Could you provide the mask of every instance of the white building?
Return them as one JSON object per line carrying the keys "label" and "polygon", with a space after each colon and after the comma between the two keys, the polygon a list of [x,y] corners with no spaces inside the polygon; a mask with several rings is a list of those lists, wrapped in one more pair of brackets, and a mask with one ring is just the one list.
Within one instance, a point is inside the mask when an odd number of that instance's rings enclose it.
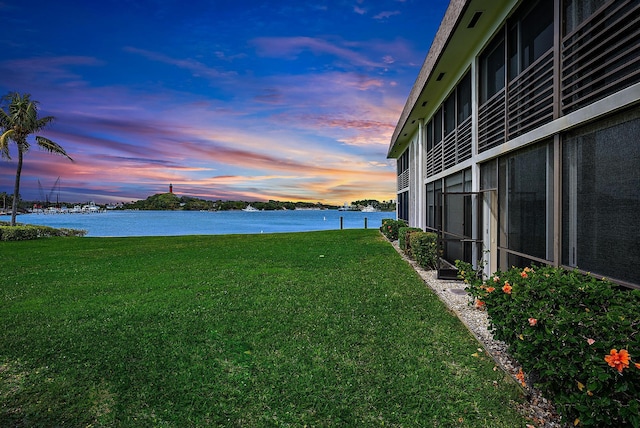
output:
{"label": "white building", "polygon": [[397,214],[411,225],[441,234],[444,258],[473,262],[484,258],[487,272],[535,263],[576,268],[633,287],[640,287],[640,51],[640,0],[452,0],[408,99],[391,140],[387,157],[398,159]]}

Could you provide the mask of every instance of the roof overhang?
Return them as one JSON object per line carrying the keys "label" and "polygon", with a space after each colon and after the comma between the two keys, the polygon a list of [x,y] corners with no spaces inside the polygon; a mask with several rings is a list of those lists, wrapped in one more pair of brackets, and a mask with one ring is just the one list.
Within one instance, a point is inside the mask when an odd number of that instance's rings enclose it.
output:
{"label": "roof overhang", "polygon": [[407,100],[393,134],[387,156],[389,158],[398,158],[405,150],[419,126],[420,120],[430,118],[451,91],[452,87],[467,69],[475,55],[482,48],[498,26],[504,21],[506,15],[517,1],[511,0],[451,0],[424,62]]}

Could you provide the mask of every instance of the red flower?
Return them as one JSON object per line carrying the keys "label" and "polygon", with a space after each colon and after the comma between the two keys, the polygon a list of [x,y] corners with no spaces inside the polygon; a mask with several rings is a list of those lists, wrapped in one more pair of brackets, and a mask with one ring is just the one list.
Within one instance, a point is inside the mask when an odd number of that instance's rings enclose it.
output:
{"label": "red flower", "polygon": [[619,353],[616,349],[611,349],[610,354],[604,358],[608,365],[616,369],[621,373],[624,368],[629,368],[629,355],[627,350],[621,349]]}
{"label": "red flower", "polygon": [[537,319],[533,318],[529,318],[528,321],[530,326],[532,326],[532,327],[536,325],[538,321]]}

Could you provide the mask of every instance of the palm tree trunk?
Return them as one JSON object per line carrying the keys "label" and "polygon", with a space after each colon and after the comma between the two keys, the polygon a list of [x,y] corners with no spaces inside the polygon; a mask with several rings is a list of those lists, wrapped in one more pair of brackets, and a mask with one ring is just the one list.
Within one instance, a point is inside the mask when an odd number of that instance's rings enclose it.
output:
{"label": "palm tree trunk", "polygon": [[16,225],[16,218],[18,205],[19,195],[19,191],[20,179],[23,161],[23,153],[20,146],[18,148],[18,160],[16,176],[14,190],[14,195],[13,199],[12,208],[11,227]]}

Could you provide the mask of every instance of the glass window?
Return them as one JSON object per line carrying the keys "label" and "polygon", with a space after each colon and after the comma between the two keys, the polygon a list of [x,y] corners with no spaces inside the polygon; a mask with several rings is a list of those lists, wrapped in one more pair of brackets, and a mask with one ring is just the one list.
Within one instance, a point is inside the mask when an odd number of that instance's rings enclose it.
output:
{"label": "glass window", "polygon": [[444,126],[445,136],[448,135],[455,130],[456,126],[456,101],[455,90],[446,100],[444,104]]}
{"label": "glass window", "polygon": [[550,49],[553,47],[553,31],[554,13],[553,0],[541,0],[531,7],[529,3],[524,3],[523,7],[519,9],[510,21],[510,25],[508,41],[509,57],[509,76],[511,80],[516,77]]}
{"label": "glass window", "polygon": [[638,139],[640,132],[640,109],[636,109],[634,116],[625,116],[615,121],[602,122],[569,135],[563,142],[563,219],[562,260],[563,264],[601,275],[633,283],[640,284],[640,270],[635,266],[640,257],[640,230],[638,226],[638,216],[640,212],[640,143]]}
{"label": "glass window", "polygon": [[437,230],[441,226],[440,217],[441,217],[440,212],[436,209],[438,204],[440,203],[442,188],[442,183],[440,179],[435,181],[427,184],[427,227],[433,231]]}
{"label": "glass window", "polygon": [[433,120],[429,121],[426,127],[426,132],[427,152],[429,152],[433,147]]}
{"label": "glass window", "polygon": [[480,58],[480,87],[481,103],[485,102],[505,87],[505,44],[503,31],[500,31],[498,34],[483,52]]}
{"label": "glass window", "polygon": [[[552,260],[552,220],[553,192],[553,146],[549,144],[541,144],[504,157],[499,159],[499,234],[499,246],[545,260]],[[519,263],[505,262],[503,256],[500,269],[509,268],[509,263],[525,267],[528,262]]]}
{"label": "glass window", "polygon": [[436,145],[440,142],[441,142],[443,137],[442,132],[443,128],[442,121],[442,106],[436,113],[434,116],[433,120],[434,140],[434,145]]}
{"label": "glass window", "polygon": [[464,121],[471,116],[471,77],[470,73],[467,73],[460,82],[457,88],[457,122],[459,126]]}
{"label": "glass window", "polygon": [[403,192],[398,195],[398,207],[397,212],[398,218],[403,220],[408,221],[409,217],[409,192]]}

